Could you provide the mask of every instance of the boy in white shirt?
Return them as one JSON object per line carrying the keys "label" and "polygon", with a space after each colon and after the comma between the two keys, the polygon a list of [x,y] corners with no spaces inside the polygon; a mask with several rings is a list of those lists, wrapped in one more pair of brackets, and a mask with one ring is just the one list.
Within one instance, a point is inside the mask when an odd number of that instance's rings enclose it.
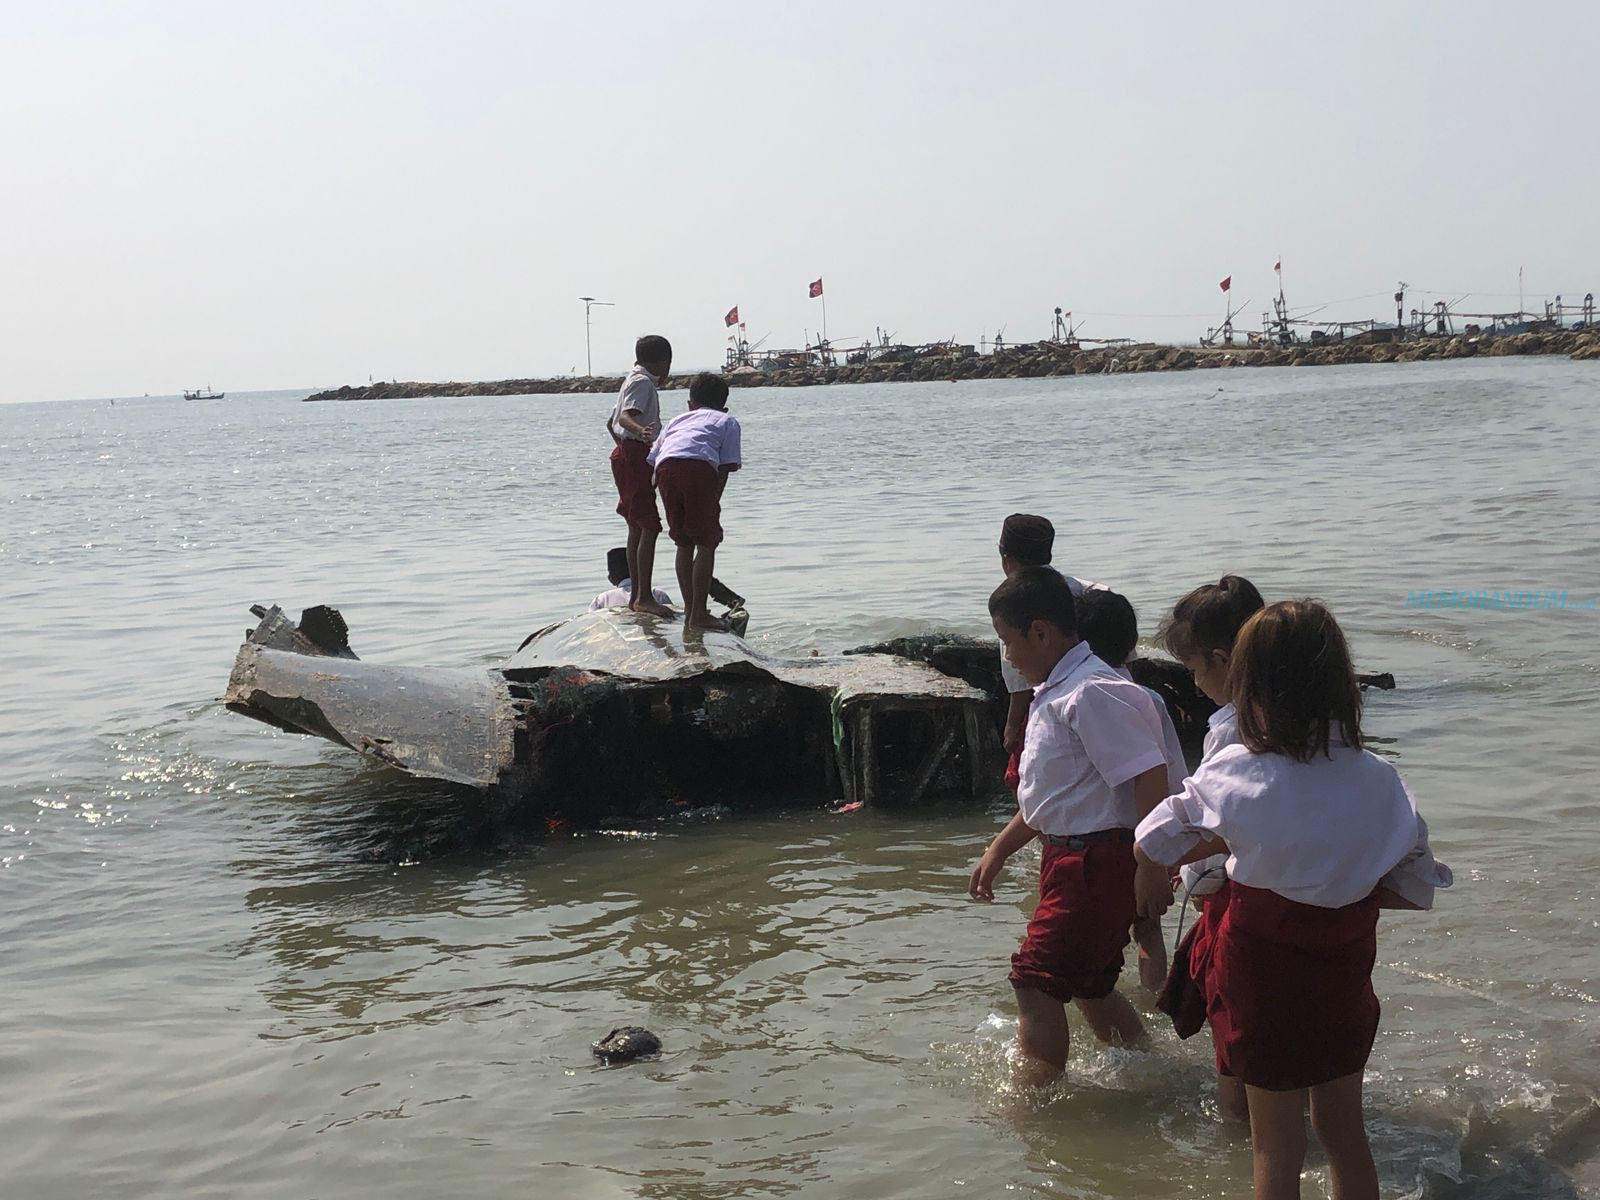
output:
{"label": "boy in white shirt", "polygon": [[[1137,645],[1137,614],[1125,596],[1104,588],[1086,590],[1077,599],[1079,636],[1088,643],[1094,655],[1130,682],[1134,678],[1126,665]],[[1131,932],[1138,949],[1140,981],[1152,994],[1160,994],[1168,976],[1168,958],[1160,920],[1142,918],[1134,923]],[[1188,772],[1182,745],[1165,702],[1157,693],[1146,689],[1155,701],[1161,725],[1163,751],[1167,772],[1168,796],[1182,791]]]}
{"label": "boy in white shirt", "polygon": [[609,460],[619,497],[616,510],[627,522],[628,577],[638,586],[628,605],[632,610],[671,617],[671,609],[655,600],[652,585],[656,543],[661,527],[648,453],[660,430],[659,388],[671,374],[672,348],[666,337],[646,335],[636,341],[636,365],[622,384],[614,409],[607,421],[607,429],[615,444]]}
{"label": "boy in white shirt", "polygon": [[692,381],[689,391],[689,411],[672,419],[647,454],[666,512],[669,534],[677,547],[676,572],[685,600],[685,628],[728,631],[728,622],[709,613],[707,603],[715,566],[715,550],[723,539],[720,501],[730,474],[742,466],[741,431],[738,421],[727,413],[728,383],[719,374],[701,373]]}
{"label": "boy in white shirt", "polygon": [[1036,837],[1041,837],[1040,900],[1009,974],[1019,1007],[1018,1042],[1029,1083],[1045,1083],[1063,1071],[1070,1042],[1064,1005],[1074,1001],[1101,1042],[1133,1043],[1145,1035],[1139,1016],[1115,988],[1134,919],[1132,828],[1167,794],[1168,780],[1156,701],[1144,688],[1115,674],[1078,639],[1074,597],[1066,579],[1047,567],[1028,567],[1006,580],[989,599],[991,618],[1009,661],[1034,688],[1020,764],[1019,812],[983,853],[969,880],[969,894],[979,901],[993,901],[993,882],[1007,858]]}

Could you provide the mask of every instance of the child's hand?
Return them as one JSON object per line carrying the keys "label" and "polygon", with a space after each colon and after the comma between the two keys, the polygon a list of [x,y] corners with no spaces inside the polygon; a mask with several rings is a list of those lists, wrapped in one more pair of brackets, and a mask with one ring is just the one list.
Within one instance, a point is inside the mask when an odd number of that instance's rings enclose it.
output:
{"label": "child's hand", "polygon": [[1134,883],[1137,913],[1142,918],[1158,918],[1173,904],[1173,892],[1171,879],[1166,866],[1147,860],[1141,860],[1138,864]]}
{"label": "child's hand", "polygon": [[981,902],[992,902],[994,897],[992,884],[1004,864],[1005,858],[996,854],[991,846],[980,858],[971,875],[969,882],[969,894],[972,898]]}

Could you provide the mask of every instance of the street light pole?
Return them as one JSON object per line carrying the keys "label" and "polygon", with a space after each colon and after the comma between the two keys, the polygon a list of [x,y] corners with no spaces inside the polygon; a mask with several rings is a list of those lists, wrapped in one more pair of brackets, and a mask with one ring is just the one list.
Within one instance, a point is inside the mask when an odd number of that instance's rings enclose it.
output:
{"label": "street light pole", "polygon": [[593,305],[614,306],[613,302],[608,302],[588,296],[579,297],[585,304],[586,354],[586,373],[588,377],[592,377],[592,356],[590,332],[590,310]]}

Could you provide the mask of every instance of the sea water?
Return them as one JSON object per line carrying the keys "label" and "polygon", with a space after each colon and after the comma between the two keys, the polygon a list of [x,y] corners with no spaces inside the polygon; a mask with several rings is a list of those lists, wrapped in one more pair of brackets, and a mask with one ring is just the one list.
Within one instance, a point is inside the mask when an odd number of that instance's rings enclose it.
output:
{"label": "sea water", "polygon": [[[603,589],[605,550],[620,541],[599,396],[301,404],[299,393],[0,406],[0,1054],[7,1196],[386,1197],[1239,1196],[1249,1184],[1248,1136],[1215,1109],[1208,1039],[1178,1043],[1160,1024],[1149,1052],[1098,1049],[1079,1024],[1067,1079],[1045,1092],[1018,1091],[1006,1070],[1015,1012],[1005,971],[1029,910],[1035,856],[1018,855],[986,907],[966,899],[966,874],[1005,812],[960,804],[927,812],[717,814],[596,834],[508,835],[485,823],[471,797],[225,713],[219,698],[253,602],[341,607],[362,658],[435,667],[488,663]],[[797,654],[934,629],[983,635],[1000,520],[1019,509],[1054,520],[1058,566],[1127,592],[1147,634],[1178,595],[1229,570],[1250,576],[1267,597],[1321,596],[1346,624],[1360,668],[1394,672],[1397,690],[1367,695],[1367,729],[1416,793],[1458,883],[1430,914],[1385,914],[1374,981],[1385,1011],[1368,1075],[1370,1125],[1386,1196],[1570,1197],[1600,1183],[1600,994],[1596,880],[1600,614],[1577,603],[1600,596],[1600,372],[1568,360],[1511,360],[734,392],[748,463],[729,485],[718,575],[749,599],[753,642]],[[626,1022],[651,1026],[666,1044],[658,1062],[598,1070],[588,1043]],[[1565,592],[1571,606],[1422,605],[1428,592]],[[676,591],[665,550],[656,581]]]}

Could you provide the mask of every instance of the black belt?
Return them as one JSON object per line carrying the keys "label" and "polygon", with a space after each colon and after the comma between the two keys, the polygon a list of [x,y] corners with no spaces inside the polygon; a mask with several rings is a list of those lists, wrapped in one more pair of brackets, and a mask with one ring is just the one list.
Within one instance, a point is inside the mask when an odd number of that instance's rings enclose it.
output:
{"label": "black belt", "polygon": [[1109,841],[1131,844],[1135,841],[1134,830],[1126,828],[1112,828],[1079,835],[1064,835],[1040,834],[1040,840],[1047,844],[1066,847],[1076,850],[1084,849],[1090,843]]}

